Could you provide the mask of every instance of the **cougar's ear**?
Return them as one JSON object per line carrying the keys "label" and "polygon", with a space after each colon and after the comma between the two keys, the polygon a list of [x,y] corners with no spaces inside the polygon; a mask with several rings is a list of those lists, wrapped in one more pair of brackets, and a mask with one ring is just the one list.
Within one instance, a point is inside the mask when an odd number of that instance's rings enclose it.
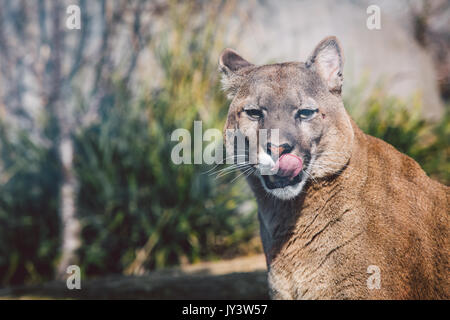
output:
{"label": "cougar's ear", "polygon": [[343,81],[343,69],[344,59],[341,47],[336,37],[332,36],[324,39],[318,44],[309,58],[306,63],[307,67],[315,69],[326,83],[330,91],[334,93],[341,93]]}
{"label": "cougar's ear", "polygon": [[222,74],[222,82],[223,90],[226,92],[229,99],[232,99],[235,95],[240,86],[253,65],[240,56],[238,53],[231,49],[226,48],[221,54],[219,60],[219,70]]}

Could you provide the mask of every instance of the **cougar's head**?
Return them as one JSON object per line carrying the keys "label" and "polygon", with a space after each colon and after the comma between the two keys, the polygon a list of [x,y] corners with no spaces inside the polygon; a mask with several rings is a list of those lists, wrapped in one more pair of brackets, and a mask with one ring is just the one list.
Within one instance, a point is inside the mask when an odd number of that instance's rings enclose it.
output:
{"label": "cougar's head", "polygon": [[[329,37],[320,42],[306,62],[292,62],[259,66],[251,64],[231,49],[225,49],[219,58],[219,68],[222,73],[223,87],[231,101],[225,127],[226,131],[236,131],[247,140],[245,151],[246,165],[251,166],[266,191],[276,197],[284,200],[296,197],[301,191],[308,179],[314,180],[338,173],[346,165],[350,157],[353,134],[352,127],[341,97],[343,58],[341,47],[335,37]],[[237,149],[235,145],[236,140],[226,136],[227,157],[236,157]],[[257,161],[249,162],[249,141],[256,141],[253,158]],[[264,129],[264,135],[259,134]]]}

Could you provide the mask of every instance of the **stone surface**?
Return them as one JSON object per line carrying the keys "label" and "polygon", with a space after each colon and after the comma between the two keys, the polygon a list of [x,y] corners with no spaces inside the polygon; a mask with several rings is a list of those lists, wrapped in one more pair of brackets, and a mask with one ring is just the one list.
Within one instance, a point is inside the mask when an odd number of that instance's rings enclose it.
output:
{"label": "stone surface", "polygon": [[0,289],[0,299],[144,299],[222,299],[227,300],[238,299],[268,299],[267,275],[264,255],[259,255],[215,262],[207,262],[175,268],[151,272],[143,276],[128,276],[116,275],[86,280],[81,279],[81,290],[68,290],[64,281],[56,281],[34,286],[28,286]]}
{"label": "stone surface", "polygon": [[[408,99],[415,95],[422,99],[425,117],[437,119],[442,115],[444,109],[439,94],[434,67],[430,56],[415,40],[413,36],[407,29],[406,15],[400,15],[397,7],[393,7],[384,1],[375,1],[381,8],[381,30],[369,30],[365,24],[369,15],[365,12],[368,6],[365,2],[325,0],[321,1],[307,0],[300,1],[282,0],[274,2],[261,0],[241,5],[237,12],[249,12],[249,18],[239,31],[239,37],[234,49],[250,61],[256,64],[291,61],[304,61],[312,51],[317,43],[326,36],[333,35],[337,36],[343,46],[345,58],[344,85],[344,94],[347,89],[358,85],[362,79],[367,78],[369,86],[368,90],[381,81],[388,92],[401,98]],[[236,38],[230,35],[230,39]]]}

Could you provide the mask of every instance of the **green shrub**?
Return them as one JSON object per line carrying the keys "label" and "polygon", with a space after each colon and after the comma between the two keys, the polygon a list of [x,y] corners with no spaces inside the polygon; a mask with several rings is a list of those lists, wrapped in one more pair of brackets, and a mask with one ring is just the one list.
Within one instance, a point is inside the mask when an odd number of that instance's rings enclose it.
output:
{"label": "green shrub", "polygon": [[207,24],[200,33],[176,26],[174,32],[153,47],[164,74],[160,89],[134,100],[119,81],[113,95],[102,102],[100,122],[77,136],[76,168],[80,182],[78,203],[83,226],[83,246],[80,252],[83,268],[89,274],[130,271],[135,272],[136,258],[141,259],[139,252],[144,256],[140,266],[150,269],[159,268],[181,263],[244,254],[255,249],[254,239],[258,233],[254,209],[242,215],[238,209],[249,198],[243,182],[230,183],[237,175],[231,174],[217,180],[205,173],[212,167],[203,165],[174,165],[171,160],[171,151],[175,143],[170,141],[171,133],[178,128],[185,128],[193,134],[193,121],[203,120],[203,129],[222,126],[227,110],[227,102],[220,91],[213,46],[217,45],[212,28]]}
{"label": "green shrub", "polygon": [[37,144],[32,140],[29,133],[23,130],[14,130],[1,121],[0,126],[0,257],[0,285],[13,284],[21,284],[27,282],[37,282],[50,279],[53,274],[53,263],[58,254],[59,240],[58,195],[59,168],[57,164],[57,155],[54,149],[48,149]]}
{"label": "green shrub", "polygon": [[[429,176],[446,184],[450,184],[450,148],[448,143],[450,139],[450,108],[447,107],[444,116],[437,122],[423,120],[421,116],[422,107],[418,99],[412,99],[408,102],[386,94],[381,85],[374,90],[366,99],[352,99],[346,97],[346,106],[360,127],[365,133],[379,138],[393,145],[396,149],[410,156],[418,162]],[[412,106],[408,109],[408,103]],[[364,90],[361,87],[358,91]]]}

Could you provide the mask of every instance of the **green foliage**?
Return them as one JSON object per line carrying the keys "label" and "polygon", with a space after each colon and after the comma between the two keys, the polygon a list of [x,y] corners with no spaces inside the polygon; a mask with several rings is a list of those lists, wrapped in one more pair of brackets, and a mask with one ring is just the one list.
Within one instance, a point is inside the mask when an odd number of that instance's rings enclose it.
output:
{"label": "green foliage", "polygon": [[42,147],[33,142],[28,132],[21,130],[11,130],[3,121],[0,125],[0,157],[1,161],[0,182],[0,284],[19,284],[31,281],[35,282],[50,278],[53,273],[53,262],[57,256],[59,243],[58,198],[59,167],[55,150]]}
{"label": "green foliage", "polygon": [[[126,92],[116,91],[116,96],[104,104],[102,121],[77,137],[77,148],[76,165],[80,186],[78,203],[83,225],[83,247],[81,251],[82,265],[88,274],[122,272],[135,259],[135,251],[143,246],[151,238],[152,247],[145,265],[149,268],[158,268],[182,262],[221,256],[230,250],[237,250],[255,235],[254,214],[241,216],[236,209],[243,200],[242,185],[226,185],[227,180],[215,180],[203,173],[210,168],[194,165],[174,165],[170,157],[171,153],[170,132],[176,128],[170,118],[172,114],[158,111],[166,109],[170,101],[165,101],[161,93],[150,101],[145,101],[132,105]],[[158,116],[149,116],[149,111]]]}
{"label": "green foliage", "polygon": [[78,204],[83,226],[83,247],[81,251],[81,259],[85,272],[91,275],[112,272],[122,272],[133,264],[137,249],[145,248],[145,267],[150,269],[164,267],[175,264],[234,255],[247,252],[252,239],[258,235],[254,209],[244,214],[238,212],[239,207],[249,198],[243,183],[229,183],[236,176],[232,174],[217,180],[206,173],[212,167],[200,165],[174,165],[171,159],[171,151],[176,142],[171,142],[171,133],[178,128],[184,128],[190,131],[193,138],[193,121],[203,120],[203,131],[215,125],[222,126],[227,109],[227,103],[220,91],[215,61],[210,58],[213,43],[211,30],[206,27],[204,32],[192,34],[188,37],[175,33],[175,39],[166,39],[154,48],[164,72],[164,78],[160,89],[133,102],[127,90],[118,83],[113,95],[102,102],[101,122],[82,132],[77,138],[76,166],[80,185]]}
{"label": "green foliage", "polygon": [[[450,148],[448,143],[450,139],[450,108],[447,107],[446,112],[438,122],[426,121],[421,116],[422,107],[416,98],[409,102],[387,95],[382,87],[378,87],[365,99],[356,93],[352,98],[348,97],[345,105],[363,131],[368,134],[379,138],[391,144],[397,149],[415,159],[430,176],[446,184],[450,184]],[[408,103],[412,106],[408,110]],[[353,98],[359,96],[358,100]]]}

